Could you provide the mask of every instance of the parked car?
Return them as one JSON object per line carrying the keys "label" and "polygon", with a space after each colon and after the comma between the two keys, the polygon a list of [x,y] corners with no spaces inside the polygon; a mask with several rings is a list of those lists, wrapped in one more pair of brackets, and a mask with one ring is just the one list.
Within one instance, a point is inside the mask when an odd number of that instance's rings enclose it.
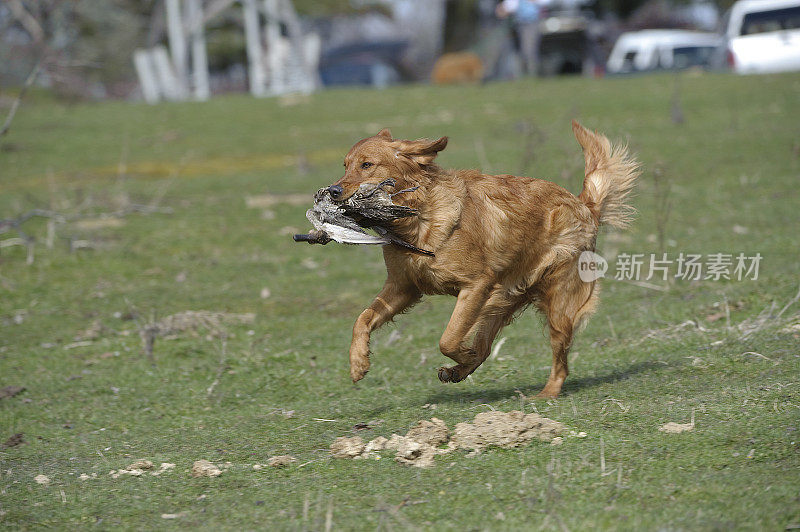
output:
{"label": "parked car", "polygon": [[320,59],[319,71],[322,82],[326,85],[370,85],[376,87],[383,87],[402,81],[401,57],[408,45],[408,41],[382,41],[380,42],[358,42],[338,47],[323,53]]}
{"label": "parked car", "polygon": [[581,74],[590,56],[590,48],[591,44],[588,29],[591,20],[586,13],[575,10],[571,11],[550,11],[540,25],[541,29],[540,58],[539,73],[543,76],[552,76],[566,74]]}
{"label": "parked car", "polygon": [[710,68],[711,59],[722,42],[721,37],[715,33],[680,30],[660,30],[646,30],[623,33],[615,43],[606,65],[606,71],[610,74],[619,74],[663,70],[682,70],[693,67]]}
{"label": "parked car", "polygon": [[724,32],[725,42],[722,50],[726,57],[728,67],[738,74],[769,73],[800,70],[800,0],[741,0],[734,4],[728,14]]}

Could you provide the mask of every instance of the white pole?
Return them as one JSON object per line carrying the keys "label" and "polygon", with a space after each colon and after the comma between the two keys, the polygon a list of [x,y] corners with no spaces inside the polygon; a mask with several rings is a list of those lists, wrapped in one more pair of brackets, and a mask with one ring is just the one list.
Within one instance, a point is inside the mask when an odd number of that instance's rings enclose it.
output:
{"label": "white pole", "polygon": [[280,18],[280,10],[277,0],[264,0],[264,9],[267,20],[266,25],[266,34],[268,65],[269,68],[268,81],[271,94],[282,94],[284,91],[284,65],[282,65],[282,47],[279,22]]}
{"label": "white pole", "polygon": [[303,39],[303,51],[306,73],[308,77],[305,88],[306,92],[312,92],[317,89],[320,83],[319,79],[318,70],[321,51],[321,37],[316,33],[307,33]]}
{"label": "white pole", "polygon": [[155,72],[155,68],[151,60],[150,50],[138,49],[134,53],[134,64],[140,83],[145,101],[150,104],[155,104],[159,102],[160,98],[160,94],[157,76]]}
{"label": "white pole", "polygon": [[281,0],[282,20],[287,26],[291,48],[291,52],[296,58],[299,63],[299,68],[301,73],[298,88],[302,92],[309,93],[314,91],[316,87],[318,61],[321,44],[316,34],[303,35],[300,22],[291,0]]}
{"label": "white pole", "polygon": [[201,0],[187,0],[187,17],[190,29],[192,65],[192,76],[194,96],[197,100],[206,101],[210,95],[208,67]]}
{"label": "white pole", "polygon": [[162,46],[158,46],[151,49],[151,61],[154,66],[159,84],[161,87],[161,91],[168,100],[180,100],[184,98],[185,93],[180,86],[179,82],[175,74],[174,69],[166,49]]}
{"label": "white pole", "polygon": [[179,90],[185,95],[187,83],[187,72],[188,58],[186,42],[183,27],[183,22],[181,14],[180,0],[165,0],[166,12],[167,19],[169,44],[172,57],[172,61],[179,83]]}
{"label": "white pole", "polygon": [[250,92],[255,96],[263,96],[265,93],[265,75],[263,59],[263,49],[261,39],[261,26],[257,7],[256,0],[243,0],[243,10],[246,38],[246,45],[249,67],[249,76]]}

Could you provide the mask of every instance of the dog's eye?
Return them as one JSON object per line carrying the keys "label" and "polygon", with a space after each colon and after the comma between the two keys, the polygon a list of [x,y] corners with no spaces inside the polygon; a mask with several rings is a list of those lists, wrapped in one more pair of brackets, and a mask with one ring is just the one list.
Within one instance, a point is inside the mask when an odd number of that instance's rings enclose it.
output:
{"label": "dog's eye", "polygon": [[373,163],[369,162],[365,162],[361,164],[361,168],[363,169],[367,169],[373,166]]}

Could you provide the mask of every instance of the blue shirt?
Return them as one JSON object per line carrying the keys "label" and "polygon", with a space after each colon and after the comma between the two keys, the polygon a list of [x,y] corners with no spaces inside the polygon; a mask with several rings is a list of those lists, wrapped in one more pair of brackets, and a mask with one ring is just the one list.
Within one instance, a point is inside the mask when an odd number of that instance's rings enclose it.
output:
{"label": "blue shirt", "polygon": [[529,23],[539,21],[541,9],[536,2],[529,0],[520,0],[514,15],[515,20],[520,23]]}

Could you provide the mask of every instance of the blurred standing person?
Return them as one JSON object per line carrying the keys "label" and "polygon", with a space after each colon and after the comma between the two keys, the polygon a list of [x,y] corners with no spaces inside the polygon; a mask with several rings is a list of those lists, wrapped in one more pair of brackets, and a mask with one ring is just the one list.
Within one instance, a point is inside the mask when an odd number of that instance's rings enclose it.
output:
{"label": "blurred standing person", "polygon": [[503,0],[496,6],[495,13],[498,18],[504,19],[511,16],[519,39],[519,46],[523,61],[525,71],[530,75],[536,75],[538,67],[541,36],[539,25],[546,0]]}

